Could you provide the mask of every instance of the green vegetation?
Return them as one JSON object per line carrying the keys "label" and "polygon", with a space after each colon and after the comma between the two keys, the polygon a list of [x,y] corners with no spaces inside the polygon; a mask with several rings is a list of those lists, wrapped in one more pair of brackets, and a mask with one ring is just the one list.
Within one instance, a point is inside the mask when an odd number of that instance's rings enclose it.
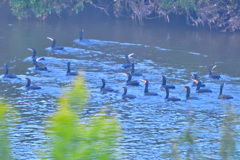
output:
{"label": "green vegetation", "polygon": [[37,0],[3,0],[8,3],[11,8],[13,14],[19,18],[19,19],[26,18],[33,16],[43,20],[53,13],[61,16],[62,11],[68,11],[69,13],[73,12],[78,13],[83,10],[86,4],[89,4],[102,11],[108,15],[114,15],[117,17],[129,17],[138,22],[143,23],[144,19],[150,19],[163,18],[170,22],[171,18],[169,17],[176,15],[181,15],[186,17],[186,23],[193,26],[207,25],[210,29],[214,29],[219,30],[223,32],[230,31],[228,32],[240,31],[240,0],[133,0],[69,0]]}

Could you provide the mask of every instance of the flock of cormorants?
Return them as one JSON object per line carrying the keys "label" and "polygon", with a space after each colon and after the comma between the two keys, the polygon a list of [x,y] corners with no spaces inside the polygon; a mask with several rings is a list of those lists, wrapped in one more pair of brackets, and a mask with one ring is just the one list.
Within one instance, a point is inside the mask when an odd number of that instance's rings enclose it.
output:
{"label": "flock of cormorants", "polygon": [[[126,63],[121,66],[126,69],[131,68],[131,73],[122,73],[128,77],[128,78],[126,82],[126,85],[131,86],[139,86],[139,82],[135,80],[132,80],[132,76],[142,76],[142,73],[138,72],[135,72],[134,66],[135,67],[134,63],[131,63],[129,59],[134,53],[129,53],[131,54],[126,54]],[[162,84],[161,88],[165,90],[166,94],[165,100],[170,101],[179,101],[182,99],[174,97],[169,97],[169,90],[171,89],[175,89],[174,85],[167,84],[166,76],[162,75]],[[196,87],[196,91],[197,93],[201,93],[212,92],[212,90],[206,88],[202,88],[200,87],[205,87],[205,84],[200,81],[197,74],[192,74],[193,78],[193,82],[192,87]],[[27,49],[33,53],[32,58],[32,62],[35,68],[33,69],[41,71],[48,71],[47,67],[42,67],[38,65],[38,61],[41,60],[45,60],[45,58],[43,57],[37,57],[36,55],[37,51],[33,48],[29,48]],[[154,92],[149,92],[148,88],[149,82],[147,79],[141,79],[145,84],[144,95],[147,96],[158,96],[158,93]],[[231,99],[234,97],[227,95],[225,95],[221,92],[223,92],[223,87],[227,84],[223,82],[220,86],[220,91],[218,97],[220,99]],[[102,85],[100,89],[101,92],[115,92],[115,90],[110,87],[106,87],[105,82],[106,84],[105,79],[101,79],[102,83]],[[31,85],[31,81],[28,77],[23,79],[27,81],[26,89],[28,90],[32,90],[41,89],[41,87],[37,86]],[[51,49],[54,50],[63,50],[64,48],[65,47],[59,46],[55,46],[56,44],[56,39],[51,37],[47,37],[47,39],[51,40],[52,44]],[[124,99],[133,99],[137,97],[135,95],[127,94],[127,87],[121,87],[124,91],[122,97]],[[209,78],[214,79],[220,79],[220,75],[212,74],[212,70],[217,66],[215,65],[209,67]],[[191,97],[190,94],[190,87],[188,86],[183,87],[186,91],[186,99],[198,100],[200,98],[196,97]],[[4,74],[3,78],[19,78],[14,74],[8,74],[9,68],[7,64],[5,64],[6,70],[5,74]],[[66,76],[69,76],[74,75],[72,76],[78,75],[78,72],[72,72],[70,69],[70,62],[68,62],[67,65],[67,71]],[[83,30],[80,31],[80,36],[79,40],[82,41]]]}

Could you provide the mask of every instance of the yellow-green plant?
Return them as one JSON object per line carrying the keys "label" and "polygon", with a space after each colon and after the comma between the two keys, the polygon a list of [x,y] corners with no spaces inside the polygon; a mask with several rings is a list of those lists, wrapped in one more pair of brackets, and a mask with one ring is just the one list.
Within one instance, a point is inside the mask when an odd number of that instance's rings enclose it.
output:
{"label": "yellow-green plant", "polygon": [[93,117],[89,118],[86,120],[79,118],[79,112],[82,112],[85,106],[86,99],[87,95],[87,90],[84,85],[84,81],[82,77],[78,77],[73,83],[72,90],[68,91],[60,100],[60,106],[54,116],[50,119],[51,123],[50,126],[51,126],[48,130],[52,141],[51,150],[51,156],[56,160],[68,159],[69,160],[82,159],[86,160],[91,159],[100,159],[104,160],[108,159],[115,159],[116,153],[115,155],[114,149],[116,146],[116,141],[119,134],[120,128],[115,116],[106,116],[106,113],[103,111]]}

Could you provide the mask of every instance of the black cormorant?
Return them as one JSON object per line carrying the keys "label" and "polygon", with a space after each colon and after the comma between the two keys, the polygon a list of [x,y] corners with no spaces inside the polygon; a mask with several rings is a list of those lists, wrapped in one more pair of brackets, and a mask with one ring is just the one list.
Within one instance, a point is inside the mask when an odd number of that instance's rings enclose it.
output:
{"label": "black cormorant", "polygon": [[209,93],[213,91],[211,90],[206,88],[202,89],[200,89],[201,87],[201,81],[199,80],[194,80],[197,84],[196,92],[199,93]]}
{"label": "black cormorant", "polygon": [[186,99],[189,100],[187,99],[197,100],[200,98],[196,97],[190,97],[190,87],[186,86],[184,88],[186,91]]}
{"label": "black cormorant", "polygon": [[32,58],[32,59],[36,58],[35,59],[39,58],[39,60],[45,60],[45,58],[43,57],[37,57],[36,54],[36,52],[37,54],[36,49],[32,48],[26,48],[33,53]]}
{"label": "black cormorant", "polygon": [[164,88],[175,89],[175,86],[173,85],[167,85],[166,82],[166,78],[163,74],[161,77],[162,77],[162,88]]}
{"label": "black cormorant", "polygon": [[164,87],[165,92],[166,90],[166,95],[165,99],[168,101],[180,101],[181,99],[173,97],[170,97],[169,99],[169,88],[167,86],[166,88]]}
{"label": "black cormorant", "polygon": [[126,68],[130,68],[132,63],[130,62],[129,57],[132,57],[130,56],[134,55],[134,53],[129,53],[131,54],[126,54],[126,57],[125,55],[127,63],[126,63],[121,66],[126,69]]}
{"label": "black cormorant", "polygon": [[128,80],[126,81],[126,85],[139,86],[139,82],[135,80],[135,81],[130,80],[132,79],[132,78],[131,74],[127,73],[122,73],[128,77]]}
{"label": "black cormorant", "polygon": [[69,76],[72,75],[73,76],[78,75],[78,72],[71,72],[70,67],[70,62],[68,62],[67,65],[67,74],[65,75]]}
{"label": "black cormorant", "polygon": [[3,77],[4,78],[16,78],[18,77],[14,74],[8,74],[9,66],[6,64],[5,63],[6,71]]}
{"label": "black cormorant", "polygon": [[35,65],[35,70],[46,71],[48,70],[47,67],[42,67],[38,66],[38,65],[37,61],[40,59],[32,59],[33,61],[34,67]]}
{"label": "black cormorant", "polygon": [[65,48],[62,46],[55,46],[56,44],[56,39],[55,38],[47,37],[48,39],[52,41],[52,47],[51,45],[52,50],[62,50]]}
{"label": "black cormorant", "polygon": [[105,79],[102,78],[101,81],[102,79],[102,85],[100,89],[101,92],[115,92],[113,91],[115,90],[110,87],[105,87]]}
{"label": "black cormorant", "polygon": [[41,89],[41,87],[37,86],[31,86],[31,80],[28,78],[24,78],[25,81],[27,81],[26,89],[28,90],[32,89],[31,90]]}
{"label": "black cormorant", "polygon": [[[194,80],[198,80],[198,75],[196,74],[192,74]],[[196,85],[198,84],[194,81],[192,85],[192,87],[198,86]],[[201,83],[201,87],[205,87],[205,84],[203,83]]]}
{"label": "black cormorant", "polygon": [[233,99],[233,97],[229,95],[223,95],[222,92],[223,88],[226,84],[227,83],[222,83],[220,86],[220,92],[218,96],[218,99]]}
{"label": "black cormorant", "polygon": [[120,87],[125,90],[124,91],[124,92],[122,96],[122,99],[127,99],[125,98],[132,99],[136,98],[136,96],[129,94],[127,96],[127,87]]}
{"label": "black cormorant", "polygon": [[156,96],[159,94],[155,92],[150,92],[148,91],[148,87],[149,83],[148,80],[144,79],[141,80],[145,83],[144,95],[147,96]]}
{"label": "black cormorant", "polygon": [[221,78],[220,75],[216,74],[214,74],[216,75],[212,74],[212,70],[217,67],[216,66],[215,64],[214,66],[210,66],[209,69],[209,77],[213,79],[220,79]]}
{"label": "black cormorant", "polygon": [[142,76],[142,73],[138,72],[135,72],[134,67],[135,69],[135,66],[133,62],[132,65],[131,76]]}

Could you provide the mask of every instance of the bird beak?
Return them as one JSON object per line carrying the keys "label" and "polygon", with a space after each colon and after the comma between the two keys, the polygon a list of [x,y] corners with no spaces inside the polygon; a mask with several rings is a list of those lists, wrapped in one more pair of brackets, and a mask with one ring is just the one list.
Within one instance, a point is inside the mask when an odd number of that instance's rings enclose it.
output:
{"label": "bird beak", "polygon": [[21,78],[21,80],[23,80],[27,81],[27,79],[25,78]]}
{"label": "bird beak", "polygon": [[47,37],[47,39],[48,39],[52,41],[54,40],[50,37]]}
{"label": "bird beak", "polygon": [[146,80],[142,79],[139,80],[142,80],[145,84],[146,82]]}
{"label": "bird beak", "polygon": [[29,48],[27,48],[28,50],[33,52],[33,49]]}
{"label": "bird beak", "polygon": [[37,58],[36,61],[38,61],[42,58]]}
{"label": "bird beak", "polygon": [[198,83],[198,80],[192,79],[195,83]]}
{"label": "bird beak", "polygon": [[135,54],[133,53],[131,53],[127,56],[130,57]]}
{"label": "bird beak", "polygon": [[187,89],[188,88],[184,87],[184,90],[187,91]]}
{"label": "bird beak", "polygon": [[194,78],[194,74],[191,74],[193,78]]}
{"label": "bird beak", "polygon": [[212,68],[212,70],[218,66],[216,65],[215,64]]}
{"label": "bird beak", "polygon": [[122,75],[129,76],[129,75],[125,73],[121,73],[124,74]]}

